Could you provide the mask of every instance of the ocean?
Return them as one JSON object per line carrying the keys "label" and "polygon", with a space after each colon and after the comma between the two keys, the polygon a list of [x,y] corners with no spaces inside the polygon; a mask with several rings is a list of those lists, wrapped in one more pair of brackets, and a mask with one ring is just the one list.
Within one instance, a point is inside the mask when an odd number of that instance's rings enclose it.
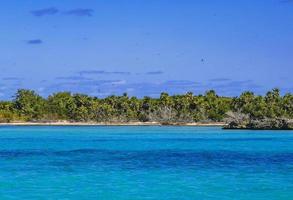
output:
{"label": "ocean", "polygon": [[13,199],[22,200],[26,199],[33,200],[51,199],[56,200],[81,200],[88,199],[111,200],[191,200],[195,199],[240,200],[266,200],[270,199],[283,200],[293,200],[293,131],[261,131],[239,130],[223,130],[217,127],[129,126],[0,126],[0,200]]}

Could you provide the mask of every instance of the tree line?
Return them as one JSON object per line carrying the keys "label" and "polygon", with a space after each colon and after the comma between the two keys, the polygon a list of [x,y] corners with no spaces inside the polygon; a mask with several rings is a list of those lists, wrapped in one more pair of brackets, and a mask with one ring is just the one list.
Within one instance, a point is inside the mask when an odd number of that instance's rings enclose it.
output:
{"label": "tree line", "polygon": [[281,96],[279,89],[274,89],[268,92],[264,96],[256,95],[252,92],[244,92],[238,97],[226,97],[217,95],[214,90],[210,90],[203,94],[195,95],[191,92],[181,95],[172,95],[162,92],[159,98],[143,97],[145,98],[129,97],[126,93],[120,96],[109,96],[105,98],[99,98],[90,96],[83,94],[73,94],[69,92],[61,92],[55,93],[45,98],[41,96],[32,90],[20,89],[16,93],[12,101],[0,101],[0,122],[31,121],[55,121],[64,120],[76,122],[134,122],[138,121],[143,122],[176,123],[203,122],[223,122],[228,116],[241,119],[247,117],[250,119],[281,118],[293,119],[293,95],[289,93]]}

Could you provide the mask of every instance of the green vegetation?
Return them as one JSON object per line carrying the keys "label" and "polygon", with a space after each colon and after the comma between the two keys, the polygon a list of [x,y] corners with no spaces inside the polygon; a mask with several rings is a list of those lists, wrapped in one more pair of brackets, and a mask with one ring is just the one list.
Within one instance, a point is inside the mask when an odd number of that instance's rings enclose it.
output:
{"label": "green vegetation", "polygon": [[15,98],[11,101],[0,101],[0,122],[31,121],[53,121],[64,120],[78,122],[134,122],[138,121],[145,122],[158,122],[164,124],[184,123],[195,122],[221,122],[228,120],[229,124],[228,128],[245,128],[256,121],[273,120],[289,120],[293,119],[293,94],[287,94],[281,97],[279,89],[274,89],[263,96],[256,95],[251,92],[244,92],[238,97],[224,97],[217,95],[215,91],[211,90],[202,95],[195,95],[190,92],[184,95],[177,95],[171,96],[166,93],[162,93],[160,98],[155,98],[145,97],[141,99],[134,97],[130,97],[125,94],[121,96],[111,96],[101,99],[82,94],[72,94],[69,92],[61,92],[50,95],[48,98],[43,98],[34,91],[21,89],[17,91]]}

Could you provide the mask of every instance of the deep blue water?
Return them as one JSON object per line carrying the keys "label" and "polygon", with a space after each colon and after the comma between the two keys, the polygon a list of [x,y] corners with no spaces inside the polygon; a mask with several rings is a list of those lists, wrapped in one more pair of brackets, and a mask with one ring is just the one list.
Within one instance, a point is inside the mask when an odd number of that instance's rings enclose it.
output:
{"label": "deep blue water", "polygon": [[222,130],[216,127],[100,127],[24,127],[2,126],[0,130],[0,200],[11,199],[37,199],[69,199],[134,200],[138,199],[157,200],[173,200],[214,199],[232,200],[237,199],[253,200],[282,199],[293,200],[293,131],[248,131]]}

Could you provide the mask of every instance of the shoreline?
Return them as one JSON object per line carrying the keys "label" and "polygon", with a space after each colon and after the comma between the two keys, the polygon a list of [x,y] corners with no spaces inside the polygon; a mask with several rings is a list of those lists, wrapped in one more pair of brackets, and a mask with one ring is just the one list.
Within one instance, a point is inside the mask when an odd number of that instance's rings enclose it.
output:
{"label": "shoreline", "polygon": [[163,124],[156,122],[124,122],[126,123],[120,122],[122,123],[114,122],[104,123],[84,122],[65,122],[61,121],[63,122],[16,122],[4,123],[0,123],[0,126],[196,126],[200,127],[209,126],[219,126],[223,127],[227,124],[219,122],[217,123],[198,123],[200,122],[194,123],[179,123],[167,124]]}

